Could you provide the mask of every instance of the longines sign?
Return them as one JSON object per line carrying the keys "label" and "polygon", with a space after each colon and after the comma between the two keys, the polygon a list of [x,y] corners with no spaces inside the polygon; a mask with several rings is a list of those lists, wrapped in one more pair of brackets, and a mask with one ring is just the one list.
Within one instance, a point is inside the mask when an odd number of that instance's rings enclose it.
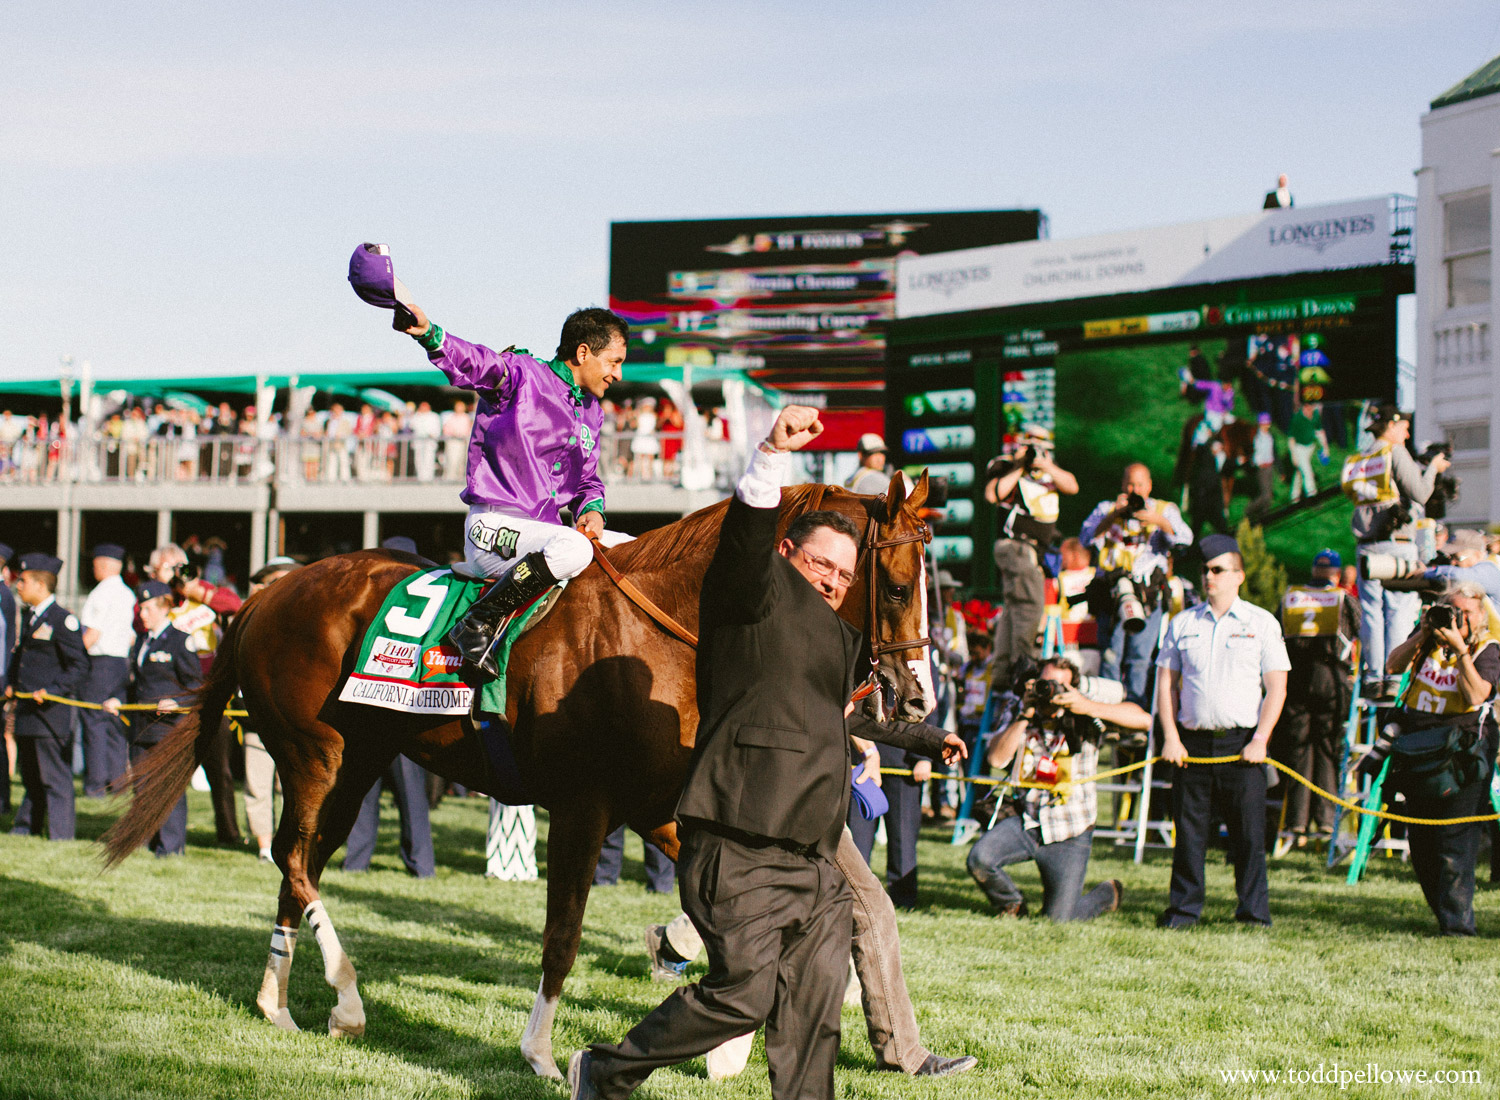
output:
{"label": "longines sign", "polygon": [[1390,263],[1390,198],[1383,197],[1317,207],[1283,209],[1073,240],[1027,242],[900,258],[897,265],[897,317],[903,318],[1295,273]]}

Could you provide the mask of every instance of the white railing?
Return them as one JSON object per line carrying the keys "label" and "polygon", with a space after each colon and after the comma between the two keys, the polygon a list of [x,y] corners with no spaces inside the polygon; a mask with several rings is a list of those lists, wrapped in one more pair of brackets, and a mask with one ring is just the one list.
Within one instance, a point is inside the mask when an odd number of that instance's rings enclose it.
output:
{"label": "white railing", "polygon": [[[0,446],[0,485],[76,483],[261,485],[266,483],[331,484],[463,483],[468,439],[418,437],[405,433],[357,438],[214,436],[187,438],[151,436],[143,440],[72,436],[66,439],[24,439]],[[679,485],[682,472],[682,432],[620,435],[606,432],[601,439],[600,470],[606,484]],[[732,453],[728,443],[709,440],[705,449],[718,486],[733,484]]]}

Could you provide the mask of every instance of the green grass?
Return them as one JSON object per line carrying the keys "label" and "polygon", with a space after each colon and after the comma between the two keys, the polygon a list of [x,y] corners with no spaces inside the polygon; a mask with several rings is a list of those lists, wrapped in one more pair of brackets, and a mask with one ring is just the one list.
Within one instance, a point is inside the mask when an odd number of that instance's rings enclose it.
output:
{"label": "green grass", "polygon": [[[448,799],[433,817],[439,876],[419,883],[399,871],[389,802],[373,871],[361,877],[330,870],[322,883],[327,908],[361,976],[369,1030],[361,1040],[332,1041],[324,1029],[335,996],[323,982],[317,946],[304,928],[293,969],[290,1007],[305,1033],[283,1034],[261,1019],[253,1003],[264,965],[280,876],[244,852],[213,848],[207,796],[193,795],[188,856],[161,862],[142,854],[102,876],[93,843],[111,816],[80,799],[80,842],[65,845],[0,835],[0,1097],[559,1097],[565,1090],[531,1075],[516,1047],[537,987],[545,884],[499,884],[483,879],[484,802]],[[1358,888],[1302,853],[1271,865],[1274,931],[1257,934],[1234,925],[1231,876],[1218,857],[1210,859],[1210,901],[1204,924],[1189,934],[1154,929],[1167,887],[1170,857],[1159,851],[1138,867],[1104,841],[1097,844],[1089,881],[1118,876],[1127,885],[1123,911],[1077,927],[995,919],[985,910],[956,850],[934,831],[921,845],[923,910],[901,917],[905,967],[927,1043],[942,1054],[973,1053],[982,1067],[960,1078],[923,1082],[875,1072],[857,1009],[845,1009],[839,1088],[845,1097],[1172,1097],[1494,1095],[1500,1060],[1492,1034],[1500,989],[1500,897],[1484,884],[1477,900],[1480,939],[1440,940],[1408,867],[1380,857]],[[640,930],[675,913],[674,903],[640,887],[639,840],[630,840],[626,884],[595,892],[555,1030],[559,1061],[584,1042],[617,1038],[663,997],[664,987],[648,981]],[[1478,1069],[1486,1084],[1441,1088],[1221,1085],[1220,1069],[1308,1069],[1334,1063],[1413,1069]],[[770,1094],[759,1047],[745,1076],[716,1086],[706,1080],[702,1060],[653,1075],[640,1097],[763,1097]],[[1038,905],[1038,879],[1028,864],[1016,876]]]}

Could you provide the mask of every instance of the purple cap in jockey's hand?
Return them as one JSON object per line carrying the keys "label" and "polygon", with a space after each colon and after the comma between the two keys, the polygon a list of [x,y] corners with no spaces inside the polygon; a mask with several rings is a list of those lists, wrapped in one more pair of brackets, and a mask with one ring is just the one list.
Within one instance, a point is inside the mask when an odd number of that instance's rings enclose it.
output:
{"label": "purple cap in jockey's hand", "polygon": [[399,306],[410,306],[414,303],[409,292],[394,274],[393,263],[387,246],[383,244],[363,243],[355,249],[350,259],[348,279],[357,295],[366,302],[377,307],[394,310]]}

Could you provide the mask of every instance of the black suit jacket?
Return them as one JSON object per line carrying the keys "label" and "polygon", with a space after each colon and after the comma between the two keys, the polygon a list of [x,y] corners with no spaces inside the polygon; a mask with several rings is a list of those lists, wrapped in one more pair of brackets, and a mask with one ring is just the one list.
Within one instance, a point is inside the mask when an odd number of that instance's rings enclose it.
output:
{"label": "black suit jacket", "polygon": [[778,509],[756,509],[732,498],[714,558],[706,574],[700,601],[700,640],[697,657],[697,692],[700,726],[677,816],[681,822],[701,821],[753,836],[811,846],[831,861],[844,826],[850,789],[849,732],[897,746],[935,751],[945,732],[921,723],[881,723],[843,716],[855,684],[862,635],[838,617],[808,581],[774,549]]}
{"label": "black suit jacket", "polygon": [[[75,616],[54,601],[37,614],[28,607],[23,611],[19,642],[12,661],[9,680],[18,696],[41,690],[60,697],[77,698],[89,674],[89,657],[83,644],[81,623]],[[15,733],[17,737],[65,738],[70,730],[71,710],[65,704],[49,703],[39,704],[20,698],[17,702]]]}
{"label": "black suit jacket", "polygon": [[[133,646],[129,660],[131,678],[130,701],[134,703],[154,703],[164,699],[173,699],[182,704],[186,695],[202,683],[202,663],[192,644],[191,636],[169,624],[155,637],[140,635]],[[157,716],[146,712],[136,712],[132,717],[132,741],[138,744],[154,744],[168,732],[179,716],[175,714]]]}

